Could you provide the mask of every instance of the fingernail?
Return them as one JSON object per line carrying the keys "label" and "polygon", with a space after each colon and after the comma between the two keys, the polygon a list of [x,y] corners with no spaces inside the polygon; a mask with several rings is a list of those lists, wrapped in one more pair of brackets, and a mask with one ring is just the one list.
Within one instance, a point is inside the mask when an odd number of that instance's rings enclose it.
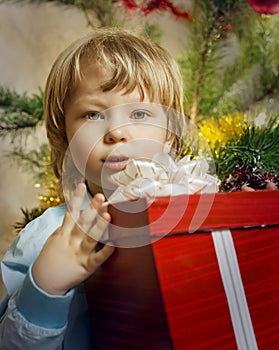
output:
{"label": "fingernail", "polygon": [[86,187],[84,183],[79,183],[76,188],[76,193],[82,195],[85,193],[86,189]]}

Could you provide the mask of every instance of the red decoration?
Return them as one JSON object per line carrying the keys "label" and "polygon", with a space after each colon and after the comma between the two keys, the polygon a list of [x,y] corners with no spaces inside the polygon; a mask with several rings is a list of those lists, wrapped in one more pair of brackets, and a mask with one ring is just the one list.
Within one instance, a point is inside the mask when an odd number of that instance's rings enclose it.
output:
{"label": "red decoration", "polygon": [[271,15],[279,12],[279,0],[248,0],[249,3],[253,9],[257,12],[261,14],[267,14]]}
{"label": "red decoration", "polygon": [[235,168],[232,173],[228,175],[228,176],[223,182],[221,186],[227,192],[240,191],[243,185],[246,185],[254,189],[258,189],[262,190],[265,189],[268,183],[271,182],[279,189],[279,173],[274,171],[268,171],[261,169],[252,166],[242,167],[238,164],[236,164]]}
{"label": "red decoration", "polygon": [[142,12],[147,15],[155,10],[160,10],[162,11],[168,9],[175,15],[178,17],[191,21],[193,20],[189,13],[185,11],[183,11],[174,6],[169,0],[158,0],[144,1],[143,4],[138,4],[137,1],[133,0],[123,0],[123,3],[126,8],[131,11],[138,10]]}

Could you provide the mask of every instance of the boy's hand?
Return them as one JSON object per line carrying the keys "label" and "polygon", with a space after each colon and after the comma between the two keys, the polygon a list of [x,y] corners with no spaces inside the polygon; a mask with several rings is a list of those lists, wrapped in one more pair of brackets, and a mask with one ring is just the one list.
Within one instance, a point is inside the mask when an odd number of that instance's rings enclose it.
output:
{"label": "boy's hand", "polygon": [[[277,190],[277,187],[275,183],[270,181],[270,182],[267,183],[265,189],[266,190]],[[247,185],[243,185],[241,189],[243,191],[255,191],[255,189]]]}
{"label": "boy's hand", "polygon": [[89,205],[85,210],[81,211],[81,208],[86,190],[85,184],[79,184],[76,189],[70,202],[62,225],[47,240],[40,254],[34,264],[32,272],[35,283],[47,293],[55,295],[63,295],[69,290],[88,278],[114,251],[114,247],[106,245],[96,253],[95,248],[107,227],[111,216],[107,213],[97,214],[105,200],[103,194],[96,194]]}

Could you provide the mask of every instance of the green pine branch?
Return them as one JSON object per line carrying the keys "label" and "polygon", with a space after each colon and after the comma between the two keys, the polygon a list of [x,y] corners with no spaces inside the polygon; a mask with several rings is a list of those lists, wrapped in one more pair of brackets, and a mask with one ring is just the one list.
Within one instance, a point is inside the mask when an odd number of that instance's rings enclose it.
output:
{"label": "green pine branch", "polygon": [[[58,5],[73,6],[81,10],[84,15],[87,25],[93,28],[99,27],[112,26],[123,26],[125,21],[127,17],[124,13],[124,10],[122,16],[120,10],[115,3],[118,2],[113,0],[13,0],[13,2],[27,2],[40,5],[44,3],[53,2]],[[2,2],[6,2],[9,0],[2,0]],[[117,15],[115,14],[117,10]]]}
{"label": "green pine branch", "polygon": [[279,16],[260,16],[253,11],[247,2],[242,0],[220,1],[215,0],[210,2],[203,0],[197,0],[193,15],[196,21],[192,24],[188,24],[192,36],[188,43],[187,51],[178,58],[183,74],[185,85],[185,110],[187,115],[191,117],[192,121],[197,122],[202,119],[213,116],[217,117],[226,114],[245,111],[254,107],[255,103],[264,99],[279,90],[279,62],[278,58],[279,36]]}
{"label": "green pine branch", "polygon": [[237,165],[239,169],[250,167],[256,169],[262,169],[266,171],[272,171],[279,172],[279,130],[278,115],[271,117],[265,126],[249,125],[245,125],[243,132],[240,137],[228,140],[225,145],[222,146],[216,145],[212,153],[215,157],[216,172],[219,178],[223,180],[234,170]]}
{"label": "green pine branch", "polygon": [[36,126],[43,120],[43,93],[41,90],[38,94],[34,94],[30,97],[25,93],[21,95],[16,92],[9,89],[0,86],[0,136],[3,136],[10,132],[17,132],[27,130]]}
{"label": "green pine branch", "polygon": [[44,143],[41,145],[36,147],[36,149],[26,150],[26,147],[22,147],[18,146],[8,153],[7,157],[16,162],[17,162],[18,166],[23,168],[26,171],[32,172],[36,178],[41,177],[40,173],[43,173],[48,165],[49,147],[48,143]]}
{"label": "green pine branch", "polygon": [[30,222],[32,221],[39,216],[45,211],[45,208],[41,208],[40,207],[36,208],[30,209],[25,208],[21,208],[22,216],[21,220],[16,222],[12,226],[13,229],[18,233]]}
{"label": "green pine branch", "polygon": [[232,27],[231,23],[235,13],[239,11],[239,7],[243,4],[243,0],[211,1],[199,0],[194,3],[194,9],[192,15],[195,19],[194,23],[189,26],[192,36],[188,45],[187,52],[182,56],[178,58],[184,74],[185,86],[186,114],[190,116],[191,120],[195,123],[200,115],[206,115],[209,109],[214,106],[220,92],[220,77],[216,71],[217,62],[221,59],[215,53],[226,44]]}

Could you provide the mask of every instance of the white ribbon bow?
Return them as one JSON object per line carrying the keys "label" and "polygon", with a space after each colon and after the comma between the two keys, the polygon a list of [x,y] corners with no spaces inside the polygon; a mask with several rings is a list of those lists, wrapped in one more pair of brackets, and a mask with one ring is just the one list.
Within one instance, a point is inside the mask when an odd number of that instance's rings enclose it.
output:
{"label": "white ribbon bow", "polygon": [[113,179],[119,186],[109,198],[109,203],[114,203],[125,200],[134,200],[143,197],[174,196],[183,194],[214,193],[218,192],[218,187],[220,183],[219,179],[211,175],[207,174],[209,166],[205,158],[202,159],[190,160],[190,156],[186,156],[175,163],[172,158],[166,153],[157,153],[151,161],[131,159],[124,170],[112,175]]}

